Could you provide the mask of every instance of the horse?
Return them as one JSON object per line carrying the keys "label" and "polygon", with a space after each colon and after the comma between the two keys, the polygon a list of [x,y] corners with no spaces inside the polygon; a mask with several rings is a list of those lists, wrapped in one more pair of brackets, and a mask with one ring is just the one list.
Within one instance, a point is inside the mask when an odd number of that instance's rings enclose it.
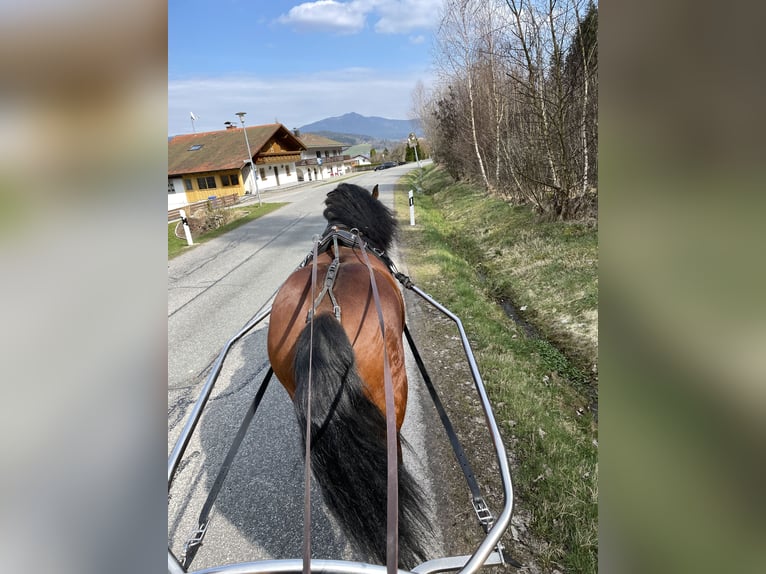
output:
{"label": "horse", "polygon": [[[405,417],[408,389],[402,337],[405,321],[404,300],[385,256],[394,239],[398,224],[392,212],[380,202],[377,184],[371,192],[355,184],[342,183],[326,195],[323,217],[328,221],[325,235],[333,229],[350,231],[366,243],[370,255],[365,258],[358,245],[335,243],[316,257],[316,286],[331,272],[335,278],[326,296],[311,295],[313,254],[282,285],[273,301],[267,339],[268,355],[273,371],[293,401],[305,448],[308,379],[311,365],[311,466],[325,502],[356,550],[381,562],[386,563],[387,485],[386,404],[384,382],[384,345],[388,358],[393,388],[398,458],[401,462],[402,439],[399,432]],[[426,559],[424,542],[431,530],[424,509],[424,493],[410,472],[399,463],[398,472],[399,565],[408,569]],[[370,277],[374,273],[385,330],[384,341]]]}

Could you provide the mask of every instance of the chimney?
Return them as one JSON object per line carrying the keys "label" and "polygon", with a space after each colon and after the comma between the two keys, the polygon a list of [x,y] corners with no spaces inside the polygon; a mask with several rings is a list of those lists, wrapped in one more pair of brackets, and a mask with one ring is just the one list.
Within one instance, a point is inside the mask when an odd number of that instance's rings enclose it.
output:
{"label": "chimney", "polygon": [[294,128],[293,131],[295,137],[300,137],[300,132],[298,128]]}

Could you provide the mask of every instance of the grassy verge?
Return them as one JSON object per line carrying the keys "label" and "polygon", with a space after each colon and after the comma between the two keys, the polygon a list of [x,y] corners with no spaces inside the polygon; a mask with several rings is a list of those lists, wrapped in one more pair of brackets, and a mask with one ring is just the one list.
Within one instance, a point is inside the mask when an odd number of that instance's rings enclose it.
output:
{"label": "grassy verge", "polygon": [[[242,225],[278,209],[287,203],[263,203],[261,207],[256,206],[236,207],[237,212],[241,212],[241,216],[235,220],[214,230],[197,237],[193,237],[194,244],[198,244],[219,236]],[[172,259],[190,248],[185,239],[180,239],[174,235],[177,222],[168,224],[168,259]]]}
{"label": "grassy verge", "polygon": [[[548,571],[557,566],[569,572],[597,572],[597,497],[598,493],[597,420],[588,407],[592,402],[596,385],[597,247],[595,230],[571,224],[537,222],[532,212],[487,197],[465,183],[455,184],[438,168],[429,167],[420,175],[412,174],[399,189],[421,188],[415,199],[417,226],[409,227],[406,193],[397,193],[396,208],[401,220],[400,242],[413,281],[461,317],[469,336],[507,446],[515,462],[514,475],[518,504],[531,515],[530,528],[545,543],[538,550],[541,565]],[[498,298],[510,298],[542,335],[531,338],[501,310]]]}

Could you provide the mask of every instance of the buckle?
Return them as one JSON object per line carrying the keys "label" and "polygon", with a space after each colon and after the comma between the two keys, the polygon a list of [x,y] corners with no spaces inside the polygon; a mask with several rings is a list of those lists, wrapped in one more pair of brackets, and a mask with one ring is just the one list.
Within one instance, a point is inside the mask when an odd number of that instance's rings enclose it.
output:
{"label": "buckle", "polygon": [[205,535],[209,522],[204,522],[196,529],[184,545],[180,558],[182,563],[184,563],[189,552],[193,548],[202,545],[202,541]]}

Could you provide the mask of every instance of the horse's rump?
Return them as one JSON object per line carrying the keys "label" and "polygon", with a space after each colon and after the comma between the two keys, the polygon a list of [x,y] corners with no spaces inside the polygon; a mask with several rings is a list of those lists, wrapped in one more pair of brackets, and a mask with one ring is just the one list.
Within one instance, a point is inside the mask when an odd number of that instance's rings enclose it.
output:
{"label": "horse's rump", "polygon": [[[369,279],[369,270],[361,261],[359,255],[346,248],[341,248],[342,256],[334,291],[341,308],[341,323],[354,351],[356,363],[368,397],[385,414],[385,397],[383,384],[383,350],[378,319]],[[294,360],[296,343],[305,326],[313,302],[311,294],[311,264],[293,273],[281,288],[272,306],[268,339],[268,353],[276,375],[292,398],[295,392]],[[386,342],[393,379],[396,409],[397,429],[401,428],[405,414],[407,398],[407,385],[402,337],[404,321],[404,306],[401,294],[390,273],[377,258],[371,256],[371,264],[374,268],[386,327]],[[314,296],[318,296],[332,257],[325,253],[318,256],[317,288]],[[325,295],[316,313],[333,312],[330,298]]]}

